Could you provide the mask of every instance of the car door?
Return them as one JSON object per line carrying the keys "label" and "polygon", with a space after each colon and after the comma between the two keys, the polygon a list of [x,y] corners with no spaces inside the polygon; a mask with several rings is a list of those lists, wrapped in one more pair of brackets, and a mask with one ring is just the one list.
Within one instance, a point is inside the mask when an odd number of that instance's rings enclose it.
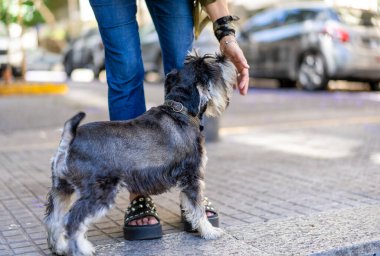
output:
{"label": "car door", "polygon": [[255,15],[251,18],[244,24],[238,37],[239,42],[246,56],[248,62],[253,68],[250,69],[252,77],[268,77],[268,71],[271,67],[271,63],[270,60],[273,59],[269,50],[270,49],[269,44],[271,43],[272,39],[270,32],[271,29],[277,25],[278,19],[277,17],[278,11],[273,9],[262,12]]}
{"label": "car door", "polygon": [[283,20],[280,32],[278,36],[278,42],[276,46],[278,49],[279,54],[277,71],[284,78],[291,78],[290,74],[296,67],[297,63],[297,59],[309,41],[308,36],[315,28],[315,23],[318,13],[321,11],[317,9],[301,8],[292,8],[284,11]]}

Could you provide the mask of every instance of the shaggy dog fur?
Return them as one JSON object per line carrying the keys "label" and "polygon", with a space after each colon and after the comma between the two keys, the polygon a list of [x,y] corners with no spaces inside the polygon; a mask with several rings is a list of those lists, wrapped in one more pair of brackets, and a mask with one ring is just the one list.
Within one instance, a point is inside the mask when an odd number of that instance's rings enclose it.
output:
{"label": "shaggy dog fur", "polygon": [[[77,127],[86,114],[79,113],[65,123],[59,147],[52,161],[52,187],[48,195],[45,222],[48,233],[48,243],[53,252],[64,255],[93,255],[94,248],[84,235],[88,226],[93,220],[102,216],[113,206],[118,190],[123,187],[136,194],[149,195],[160,194],[177,185],[181,188],[180,200],[187,219],[200,233],[205,239],[215,239],[222,235],[222,230],[214,227],[208,222],[203,203],[204,173],[207,160],[203,137],[199,124],[203,114],[210,116],[218,116],[227,108],[233,87],[236,82],[236,71],[234,65],[222,55],[207,55],[200,57],[195,54],[187,56],[183,70],[174,70],[168,74],[165,81],[165,104],[152,108],[138,118],[128,121],[94,122]],[[76,191],[78,199],[72,203],[70,198]]]}

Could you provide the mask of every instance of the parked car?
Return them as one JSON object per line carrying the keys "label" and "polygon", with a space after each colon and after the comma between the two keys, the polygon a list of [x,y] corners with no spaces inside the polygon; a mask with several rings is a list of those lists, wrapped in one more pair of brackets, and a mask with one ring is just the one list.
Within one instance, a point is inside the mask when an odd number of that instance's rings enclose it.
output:
{"label": "parked car", "polygon": [[98,76],[101,70],[105,68],[104,57],[104,49],[100,35],[97,28],[93,28],[85,31],[77,38],[71,41],[68,46],[65,50],[63,56],[63,64],[66,72],[69,77],[74,69],[82,68],[86,68],[91,69],[96,77]]}
{"label": "parked car", "polygon": [[[101,70],[105,68],[104,49],[100,35],[97,28],[93,28],[84,32],[77,38],[71,42],[70,42],[63,55],[63,64],[69,77],[74,69],[83,68],[88,68],[92,70],[97,77]],[[161,50],[157,33],[153,24],[148,24],[139,28],[139,31],[144,67],[146,73],[153,72],[157,73],[157,80],[154,82],[161,82],[164,76]],[[219,44],[213,36],[212,27],[206,27],[198,39],[198,40],[194,42],[194,48],[199,49],[199,54],[212,53],[216,53]]]}
{"label": "parked car", "polygon": [[278,80],[281,87],[293,87],[298,82],[299,86],[307,90],[320,90],[326,88],[329,80],[340,80],[368,82],[372,90],[379,90],[380,72],[380,20],[378,15],[371,11],[342,7],[336,7],[321,3],[309,3],[289,3],[269,8],[251,17],[242,27],[238,39],[251,67],[251,76],[258,78],[273,78]]}

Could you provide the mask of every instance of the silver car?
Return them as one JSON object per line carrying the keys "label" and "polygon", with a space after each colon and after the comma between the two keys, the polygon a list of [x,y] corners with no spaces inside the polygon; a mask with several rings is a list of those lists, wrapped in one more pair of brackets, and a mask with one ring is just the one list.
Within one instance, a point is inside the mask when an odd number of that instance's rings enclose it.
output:
{"label": "silver car", "polygon": [[251,66],[251,76],[258,78],[274,78],[278,80],[281,87],[290,87],[298,85],[307,90],[319,90],[327,88],[328,80],[340,80],[368,82],[372,90],[379,90],[380,72],[380,19],[376,13],[364,10],[340,7],[333,7],[323,3],[312,3],[290,3],[267,9],[251,17],[242,27],[238,39]]}

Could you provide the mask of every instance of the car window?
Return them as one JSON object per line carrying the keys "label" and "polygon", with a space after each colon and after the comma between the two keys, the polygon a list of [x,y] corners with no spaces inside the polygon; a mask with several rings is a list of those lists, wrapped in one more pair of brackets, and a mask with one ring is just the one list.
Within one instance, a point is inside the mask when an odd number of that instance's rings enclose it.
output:
{"label": "car window", "polygon": [[243,30],[250,33],[252,32],[256,32],[267,29],[273,28],[277,26],[279,22],[279,16],[280,12],[276,10],[271,10],[273,11],[266,11],[262,13],[256,15],[249,20],[244,27]]}
{"label": "car window", "polygon": [[342,23],[353,26],[361,26],[370,27],[379,26],[380,24],[380,20],[379,15],[376,14],[376,13],[364,10],[355,9],[349,8],[340,8],[336,9],[339,19]]}
{"label": "car window", "polygon": [[291,9],[293,10],[288,10],[285,12],[285,16],[284,25],[288,25],[300,23],[309,20],[315,20],[317,17],[319,12],[318,10],[308,9]]}

